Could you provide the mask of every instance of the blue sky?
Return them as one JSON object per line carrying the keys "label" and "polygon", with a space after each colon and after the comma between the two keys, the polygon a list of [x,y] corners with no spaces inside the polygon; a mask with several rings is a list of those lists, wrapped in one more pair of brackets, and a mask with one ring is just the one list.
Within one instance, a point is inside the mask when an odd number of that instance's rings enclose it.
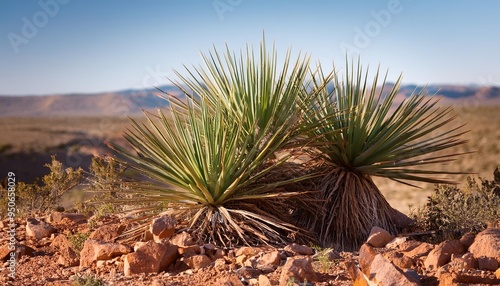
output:
{"label": "blue sky", "polygon": [[320,61],[328,69],[333,61],[342,69],[346,53],[357,58],[359,53],[362,63],[374,67],[380,63],[383,70],[389,69],[389,79],[394,80],[403,71],[404,82],[422,85],[438,83],[492,85],[500,85],[500,1],[423,1],[412,0],[341,1],[247,0],[164,1],[94,0],[0,0],[0,95],[52,94],[56,93],[112,91],[133,88],[147,88],[168,83],[165,77],[175,78],[173,68],[185,74],[183,65],[191,66],[201,64],[200,52],[208,52],[214,47],[223,48],[225,43],[233,50],[244,49],[247,43],[257,48],[264,30],[267,43],[275,42],[280,58],[290,46],[296,55],[299,51],[309,54],[314,62]]}

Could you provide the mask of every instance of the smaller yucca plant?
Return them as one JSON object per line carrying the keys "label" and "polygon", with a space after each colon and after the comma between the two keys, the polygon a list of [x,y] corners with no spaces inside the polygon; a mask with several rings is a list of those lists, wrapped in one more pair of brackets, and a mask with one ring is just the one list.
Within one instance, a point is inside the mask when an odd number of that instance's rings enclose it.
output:
{"label": "smaller yucca plant", "polygon": [[336,73],[333,82],[333,92],[326,86],[313,104],[317,111],[311,121],[328,119],[323,124],[323,128],[316,129],[310,134],[320,141],[317,148],[324,163],[321,167],[324,176],[321,183],[321,197],[324,201],[324,214],[312,224],[318,233],[322,246],[350,250],[358,248],[366,239],[373,226],[378,226],[394,233],[398,230],[393,220],[394,212],[372,180],[371,176],[379,176],[407,184],[412,181],[436,183],[452,183],[441,176],[455,173],[427,168],[428,165],[450,162],[457,154],[443,155],[440,151],[465,143],[460,138],[460,128],[444,129],[455,118],[451,113],[451,108],[438,108],[436,98],[427,95],[423,89],[410,95],[399,104],[394,103],[401,83],[401,76],[391,89],[386,87],[385,79],[379,87],[379,72],[377,71],[371,84],[368,80],[368,71],[364,72],[360,65],[352,69],[346,64],[345,78]]}

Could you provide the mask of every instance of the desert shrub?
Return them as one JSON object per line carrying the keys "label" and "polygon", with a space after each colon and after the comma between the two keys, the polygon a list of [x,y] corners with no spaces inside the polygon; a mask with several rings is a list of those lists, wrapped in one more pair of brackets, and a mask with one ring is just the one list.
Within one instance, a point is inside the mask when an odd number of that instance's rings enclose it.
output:
{"label": "desert shrub", "polygon": [[494,172],[494,180],[488,180],[480,178],[480,185],[473,177],[468,177],[466,186],[462,189],[451,185],[437,185],[434,193],[428,199],[428,203],[423,207],[414,211],[412,215],[415,219],[419,227],[424,231],[435,231],[434,236],[425,239],[434,242],[438,242],[447,239],[454,239],[458,238],[467,232],[480,232],[489,225],[496,225],[500,220],[500,171],[498,167]]}
{"label": "desert shrub", "polygon": [[86,184],[84,191],[92,195],[89,199],[77,205],[78,212],[93,212],[97,219],[104,215],[121,211],[122,209],[120,205],[111,202],[123,197],[123,193],[119,191],[127,187],[122,180],[125,167],[114,159],[110,157],[96,157],[98,156],[92,158],[92,160],[87,177],[85,178]]}
{"label": "desert shrub", "polygon": [[[61,162],[56,159],[56,156],[52,156],[52,160],[50,164],[44,165],[50,170],[49,174],[43,176],[41,182],[37,179],[34,183],[16,182],[16,208],[19,215],[40,212],[44,212],[51,208],[58,207],[61,197],[80,183],[83,177],[83,170],[80,168],[76,169],[70,168],[64,168]],[[6,203],[0,206],[0,211],[4,215]],[[1,193],[8,191],[4,188],[0,188]],[[2,195],[2,198],[7,197]]]}
{"label": "desert shrub", "polygon": [[75,275],[72,280],[73,280],[73,286],[103,286],[105,285],[104,281],[97,277],[98,276],[88,275],[82,275],[84,276]]}
{"label": "desert shrub", "polygon": [[79,252],[82,250],[85,242],[88,238],[90,234],[86,233],[82,233],[78,232],[80,233],[70,234],[68,237],[68,239],[72,245],[73,249]]}

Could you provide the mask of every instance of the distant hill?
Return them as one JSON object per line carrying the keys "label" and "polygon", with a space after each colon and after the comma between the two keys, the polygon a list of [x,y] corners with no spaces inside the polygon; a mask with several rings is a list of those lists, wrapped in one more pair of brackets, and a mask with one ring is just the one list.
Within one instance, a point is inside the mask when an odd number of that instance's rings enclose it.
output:
{"label": "distant hill", "polygon": [[[156,107],[166,107],[169,103],[159,96],[160,92],[154,88],[147,90],[127,90],[115,92],[84,94],[72,94],[37,96],[0,96],[0,117],[28,117],[63,116],[117,116],[132,115],[140,113],[142,109],[152,109]],[[500,105],[500,87],[488,86],[434,85],[430,85],[425,89],[431,94],[436,94],[443,97],[442,103],[449,104]],[[416,89],[422,89],[414,85],[403,85],[400,90],[400,100],[409,95]],[[161,90],[182,98],[182,92],[174,86],[161,86]],[[386,88],[393,87],[388,84]]]}

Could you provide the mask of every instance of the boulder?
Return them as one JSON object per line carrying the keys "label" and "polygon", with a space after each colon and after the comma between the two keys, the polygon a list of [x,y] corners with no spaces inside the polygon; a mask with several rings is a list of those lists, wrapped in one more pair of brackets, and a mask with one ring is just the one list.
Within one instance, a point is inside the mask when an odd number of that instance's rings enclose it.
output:
{"label": "boulder", "polygon": [[489,228],[479,233],[476,237],[474,241],[469,248],[469,252],[470,252],[476,257],[480,257],[482,256],[495,258],[500,261],[500,228]]}
{"label": "boulder", "polygon": [[129,253],[133,250],[129,247],[118,243],[112,243],[106,242],[90,239],[88,239],[84,244],[84,246],[80,254],[80,267],[90,266],[98,260],[106,260]]}
{"label": "boulder", "polygon": [[157,273],[163,271],[177,259],[178,255],[178,246],[167,243],[157,243],[153,241],[148,241],[148,242],[139,248],[138,248],[136,252],[130,253],[125,256],[124,265],[124,272],[125,276],[142,273]]}
{"label": "boulder", "polygon": [[27,219],[26,230],[26,235],[34,237],[37,240],[51,236],[51,234],[56,233],[57,230],[50,224],[42,220],[40,220],[33,218],[29,218]]}
{"label": "boulder", "polygon": [[58,259],[58,264],[68,267],[72,267],[77,266],[80,264],[80,258],[78,254],[73,248],[69,247],[64,247],[59,250],[60,255]]}
{"label": "boulder", "polygon": [[308,246],[304,245],[296,244],[297,243],[293,243],[289,245],[287,245],[284,249],[284,250],[290,252],[294,255],[312,255],[314,252],[312,248]]}
{"label": "boulder", "polygon": [[185,248],[189,246],[195,245],[195,243],[192,238],[190,234],[184,231],[175,235],[169,240],[170,244],[176,245],[176,246],[180,247]]}
{"label": "boulder", "polygon": [[95,231],[90,234],[89,239],[97,240],[107,242],[115,242],[116,238],[121,235],[124,231],[126,227],[125,225],[119,224],[108,224],[99,227]]}
{"label": "boulder", "polygon": [[435,270],[451,261],[451,257],[453,254],[457,255],[461,255],[465,253],[464,247],[459,240],[446,240],[441,243],[434,248],[428,255],[424,262],[424,266],[425,266],[427,270]]}
{"label": "boulder", "polygon": [[72,213],[58,212],[56,211],[52,213],[51,214],[49,218],[51,222],[55,223],[59,223],[64,219],[78,224],[85,223],[87,222],[87,218],[86,216],[82,214]]}
{"label": "boulder", "polygon": [[401,246],[401,248],[406,256],[416,259],[421,257],[426,256],[435,248],[435,246],[431,244],[423,242],[412,241],[408,241],[408,242]]}
{"label": "boulder", "polygon": [[217,280],[215,285],[228,286],[242,286],[244,285],[240,280],[237,275],[231,274],[232,275],[222,277]]}
{"label": "boulder", "polygon": [[384,257],[388,259],[390,261],[396,266],[402,269],[407,269],[411,268],[415,265],[415,261],[411,258],[407,256],[400,252],[395,251],[391,251],[384,254]]}
{"label": "boulder", "polygon": [[194,269],[198,269],[208,267],[212,262],[210,258],[208,256],[204,255],[196,255],[186,258],[184,261],[189,268]]}
{"label": "boulder", "polygon": [[261,252],[263,251],[263,249],[258,247],[242,247],[238,249],[237,249],[235,253],[236,256],[246,255],[248,257],[256,255]]}
{"label": "boulder", "polygon": [[279,266],[281,261],[281,257],[279,252],[277,251],[273,251],[263,255],[258,261],[258,266],[259,268],[269,266]]}
{"label": "boulder", "polygon": [[315,282],[317,279],[316,274],[313,269],[311,259],[308,257],[304,257],[296,256],[294,257],[289,257],[286,262],[282,269],[279,281],[279,286],[284,286],[288,285],[289,281],[293,280],[295,282],[303,283],[304,281],[311,282]]}
{"label": "boulder", "polygon": [[175,231],[175,226],[176,222],[174,218],[171,216],[167,215],[163,215],[163,216],[157,218],[153,220],[150,226],[150,231],[153,235],[155,242],[161,242],[163,239],[172,237]]}
{"label": "boulder", "polygon": [[379,227],[375,226],[374,225],[371,230],[368,238],[366,242],[367,243],[375,247],[379,248],[384,247],[395,238],[395,237],[385,230]]}
{"label": "boulder", "polygon": [[[15,256],[17,260],[21,258],[23,256],[34,256],[35,252],[36,252],[34,248],[18,243],[14,243],[15,249]],[[12,247],[9,248],[9,246],[7,243],[1,246],[0,247],[0,260],[5,261],[9,260],[11,256],[10,257],[12,251]]]}
{"label": "boulder", "polygon": [[65,235],[61,234],[56,236],[50,245],[53,248],[59,252],[60,254],[58,261],[58,264],[68,267],[78,266],[80,262],[80,258],[78,253],[72,248],[72,244]]}
{"label": "boulder", "polygon": [[470,269],[476,268],[477,262],[477,261],[470,252],[466,253],[460,257],[461,256],[452,255],[451,262],[449,263],[452,268],[456,271],[460,271]]}
{"label": "boulder", "polygon": [[[354,274],[353,279],[356,285],[373,285],[371,284],[380,285],[419,285],[419,282],[413,276],[402,271],[393,264],[382,255],[377,253],[372,247],[367,244],[363,244],[359,251],[359,261],[361,268],[362,275],[351,267],[356,267],[351,265],[349,271]],[[366,284],[362,283],[366,282]]]}
{"label": "boulder", "polygon": [[396,249],[405,250],[400,248],[404,245],[408,240],[408,238],[406,237],[396,237],[388,243],[387,243],[385,247],[388,248],[392,249]]}
{"label": "boulder", "polygon": [[471,232],[469,232],[465,234],[460,238],[460,241],[466,250],[471,246],[475,239],[475,234]]}
{"label": "boulder", "polygon": [[499,264],[497,260],[495,258],[482,256],[477,258],[478,268],[481,270],[495,271],[499,268]]}
{"label": "boulder", "polygon": [[72,247],[72,244],[66,236],[67,235],[59,234],[61,235],[57,235],[52,241],[50,245],[53,248],[57,250],[60,250],[67,247]]}

